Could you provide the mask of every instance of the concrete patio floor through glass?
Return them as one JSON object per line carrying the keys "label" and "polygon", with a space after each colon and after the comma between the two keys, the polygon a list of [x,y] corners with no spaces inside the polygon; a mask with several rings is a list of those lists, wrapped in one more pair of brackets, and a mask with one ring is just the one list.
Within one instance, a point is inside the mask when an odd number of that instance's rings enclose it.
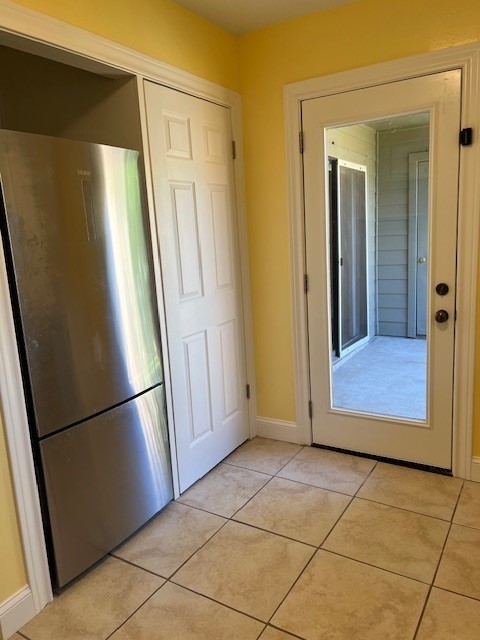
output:
{"label": "concrete patio floor through glass", "polygon": [[427,341],[423,339],[416,339],[380,336],[375,336],[365,347],[337,362],[334,367],[333,382],[334,407],[370,413],[424,420],[426,416],[426,367]]}

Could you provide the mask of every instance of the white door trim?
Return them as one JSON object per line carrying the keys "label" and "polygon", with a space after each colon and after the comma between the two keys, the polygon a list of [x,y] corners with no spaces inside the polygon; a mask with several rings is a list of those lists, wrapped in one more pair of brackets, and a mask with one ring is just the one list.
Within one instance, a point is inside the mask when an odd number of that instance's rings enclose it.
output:
{"label": "white door trim", "polygon": [[[478,127],[480,123],[479,59],[480,45],[467,45],[379,64],[287,85],[284,89],[287,173],[289,205],[294,360],[298,434],[298,441],[309,445],[312,441],[311,423],[308,412],[310,393],[306,298],[304,291],[305,258],[304,235],[304,213],[302,167],[302,157],[299,151],[299,136],[301,132],[301,102],[304,100],[452,69],[462,69],[462,127]],[[474,146],[461,150],[459,193],[457,296],[457,316],[455,346],[453,430],[453,474],[460,477],[470,478],[472,462],[472,445],[476,322],[478,247],[480,225],[477,214],[480,202],[480,186],[476,179],[480,165],[480,145],[475,141]]]}
{"label": "white door trim", "polygon": [[[238,93],[84,30],[5,0],[0,0],[0,44],[19,47],[19,37],[23,38],[21,45],[23,50],[108,76],[131,74],[138,76],[140,109],[144,141],[147,136],[142,85],[145,78],[230,108],[233,135],[236,145],[235,177],[244,314],[247,377],[251,390],[249,406],[250,437],[255,437],[257,429],[253,336],[248,256],[246,208],[245,204],[243,143],[241,99]],[[19,518],[28,581],[37,614],[52,598],[52,594],[41,519],[38,493],[34,471],[20,370],[3,254],[0,247],[0,391],[13,484]],[[154,252],[160,312],[162,343],[165,351],[167,343],[159,260],[158,254]],[[169,375],[167,371],[165,381],[171,442],[174,441],[173,415]],[[154,216],[149,167],[148,146],[144,146],[150,216]],[[176,471],[176,455],[172,446],[172,466]],[[152,224],[152,241],[156,242],[155,228]],[[168,354],[164,353],[166,370],[168,369]],[[175,494],[178,498],[178,476]]]}

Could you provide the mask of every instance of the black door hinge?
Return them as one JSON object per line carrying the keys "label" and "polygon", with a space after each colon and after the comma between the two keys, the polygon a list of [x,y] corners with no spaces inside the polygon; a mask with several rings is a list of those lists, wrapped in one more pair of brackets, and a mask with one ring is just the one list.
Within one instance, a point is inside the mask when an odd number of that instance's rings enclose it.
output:
{"label": "black door hinge", "polygon": [[309,418],[312,419],[313,415],[313,404],[311,400],[310,400],[308,404],[308,408]]}
{"label": "black door hinge", "polygon": [[460,131],[460,135],[459,140],[461,146],[471,146],[473,142],[473,129],[471,128],[465,128]]}
{"label": "black door hinge", "polygon": [[307,294],[309,289],[308,275],[306,274],[304,274],[304,293]]}
{"label": "black door hinge", "polygon": [[236,149],[236,142],[234,141],[232,141],[232,156],[234,160],[235,160],[237,156]]}
{"label": "black door hinge", "polygon": [[302,131],[300,131],[299,134],[299,149],[301,154],[303,154],[304,150],[304,135]]}
{"label": "black door hinge", "polygon": [[250,399],[251,397],[251,389],[249,384],[246,384],[246,395],[247,399]]}

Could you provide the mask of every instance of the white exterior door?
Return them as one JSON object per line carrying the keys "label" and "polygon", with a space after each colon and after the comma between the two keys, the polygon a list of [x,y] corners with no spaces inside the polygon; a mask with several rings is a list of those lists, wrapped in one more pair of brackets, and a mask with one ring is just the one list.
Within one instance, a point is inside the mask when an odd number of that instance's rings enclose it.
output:
{"label": "white exterior door", "polygon": [[[305,146],[304,157],[305,211],[307,270],[309,279],[308,312],[313,438],[314,443],[450,469],[451,467],[457,217],[461,71],[451,71],[304,101],[302,105],[302,117]],[[342,399],[342,407],[336,402],[331,357],[329,269],[328,161],[327,134],[329,129],[362,123],[376,130],[396,132],[405,122],[429,125],[429,186],[428,205],[426,281],[426,340],[409,340],[406,335],[406,311],[400,310],[396,316],[405,321],[405,337],[376,336],[359,354],[353,354],[335,373],[335,377],[354,375],[353,382],[342,389],[352,402]],[[405,160],[398,169],[398,175],[405,179],[405,195],[401,184],[377,175],[377,184],[387,183],[389,192],[377,193],[377,217],[381,207],[386,218],[378,229],[388,240],[389,251],[377,251],[378,269],[385,279],[376,283],[382,295],[386,293],[400,308],[407,296],[408,190],[408,157],[405,151]],[[424,415],[409,412],[408,406],[417,390],[415,383],[424,384]],[[446,295],[436,293],[437,283],[446,283],[449,289]],[[389,276],[392,283],[391,293],[385,290]]]}
{"label": "white exterior door", "polygon": [[245,349],[236,211],[234,190],[229,110],[210,102],[146,81],[145,93],[157,223],[165,303],[180,487],[183,492],[249,437]]}

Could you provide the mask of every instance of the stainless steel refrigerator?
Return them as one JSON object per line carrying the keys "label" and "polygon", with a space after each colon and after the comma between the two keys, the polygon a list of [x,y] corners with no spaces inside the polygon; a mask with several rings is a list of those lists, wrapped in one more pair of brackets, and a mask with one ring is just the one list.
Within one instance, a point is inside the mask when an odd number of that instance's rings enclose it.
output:
{"label": "stainless steel refrigerator", "polygon": [[150,240],[136,151],[4,130],[0,131],[1,225],[28,412],[53,583],[59,589],[92,565],[146,522],[173,498],[161,355]]}

